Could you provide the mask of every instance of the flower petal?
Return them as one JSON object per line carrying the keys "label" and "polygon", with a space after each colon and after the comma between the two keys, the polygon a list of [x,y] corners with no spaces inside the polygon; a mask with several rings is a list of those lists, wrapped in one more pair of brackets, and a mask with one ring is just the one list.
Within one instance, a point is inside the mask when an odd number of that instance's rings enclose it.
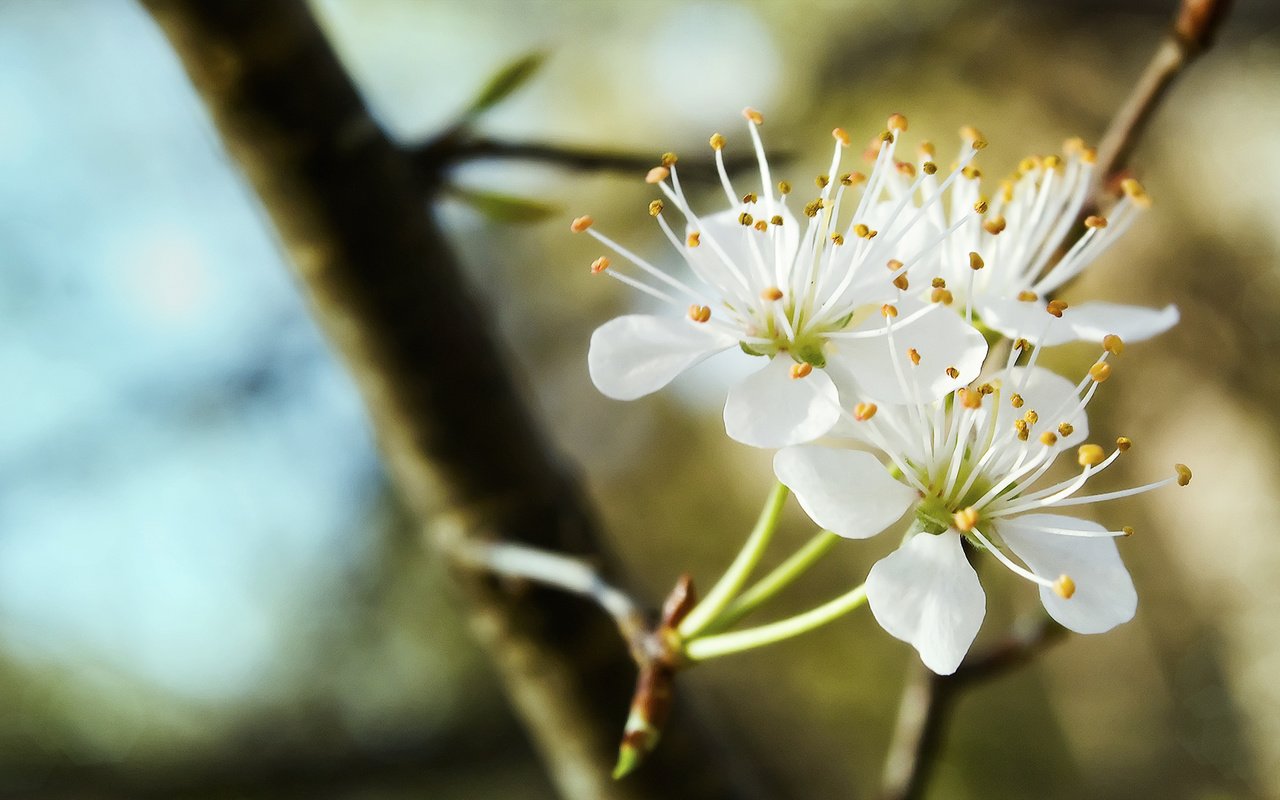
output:
{"label": "flower petal", "polygon": [[[1036,422],[1031,425],[1027,441],[1021,445],[1023,451],[1037,451],[1046,446],[1038,438],[1046,431],[1055,433],[1056,442],[1052,447],[1058,451],[1069,449],[1085,441],[1089,432],[1087,414],[1079,405],[1075,384],[1051,371],[1038,367],[1017,367],[1008,371],[1008,377],[1001,382],[1000,402],[997,412],[996,431],[1012,430],[1016,419],[1027,419],[1028,412],[1035,412]],[[1014,462],[1021,454],[1010,447],[1006,457],[992,465],[992,470],[999,471],[1001,462]],[[1014,393],[1022,399],[1022,404],[1016,408],[1011,404]],[[1070,426],[1071,433],[1063,436],[1062,422]]]}
{"label": "flower petal", "polygon": [[781,449],[775,456],[774,467],[777,478],[794,492],[798,501],[814,522],[846,538],[859,539],[873,536],[901,517],[918,496],[914,490],[892,478],[887,469],[871,453],[815,446],[804,446]]}
{"label": "flower petal", "polygon": [[1039,346],[1052,346],[1076,340],[1077,334],[1068,323],[1067,316],[1072,310],[1065,311],[1061,319],[1050,315],[1043,300],[1024,301],[1006,297],[981,297],[975,304],[976,310],[984,324],[1011,339],[1024,338]]}
{"label": "flower petal", "polygon": [[897,550],[872,567],[866,582],[869,603],[874,616],[886,632],[916,648],[926,666],[938,674],[952,674],[962,661],[978,631],[985,613],[985,596],[976,574],[966,558],[959,535],[948,532],[939,535],[921,533],[914,535]]}
{"label": "flower petal", "polygon": [[1090,302],[1070,307],[1064,312],[1063,322],[1068,322],[1077,339],[1084,341],[1101,342],[1107,334],[1116,334],[1126,341],[1142,341],[1167,331],[1180,321],[1177,307],[1172,305],[1159,309],[1100,302]]}
{"label": "flower petal", "polygon": [[660,389],[682,372],[702,360],[735,344],[735,339],[714,329],[685,320],[644,315],[625,315],[604,323],[592,333],[588,357],[589,372],[596,387],[605,395],[620,400],[635,399]]}
{"label": "flower petal", "polygon": [[[956,314],[937,304],[912,321],[894,326],[892,338],[887,335],[863,339],[840,339],[827,346],[828,360],[836,370],[856,383],[858,396],[881,403],[896,404],[935,401],[978,377],[988,347],[982,335]],[[868,330],[883,328],[883,320],[877,317],[859,329]],[[913,348],[921,358],[919,364],[914,364],[909,354]],[[959,373],[954,379],[945,370],[953,366]]]}
{"label": "flower petal", "polygon": [[817,438],[829,431],[840,417],[838,393],[833,383],[823,370],[815,369],[804,378],[791,378],[791,368],[796,363],[784,355],[770,358],[769,363],[730,389],[724,410],[724,419],[728,436],[740,442],[757,447],[774,448],[803,443]]}
{"label": "flower petal", "polygon": [[1052,528],[1101,533],[1106,528],[1094,522],[1060,515],[1044,514],[1027,514],[997,524],[997,531],[1000,537],[1033,572],[1051,580],[1065,574],[1075,583],[1075,593],[1067,600],[1048,587],[1040,587],[1041,600],[1049,614],[1062,625],[1078,633],[1101,633],[1131,619],[1136,611],[1137,597],[1131,578],[1120,557],[1115,541],[1112,537],[1081,537],[1053,533],[1044,529]]}

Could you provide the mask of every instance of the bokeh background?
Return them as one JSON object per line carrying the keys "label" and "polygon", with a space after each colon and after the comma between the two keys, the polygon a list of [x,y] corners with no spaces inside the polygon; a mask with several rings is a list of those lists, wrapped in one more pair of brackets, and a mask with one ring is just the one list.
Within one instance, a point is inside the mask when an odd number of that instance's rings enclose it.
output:
{"label": "bokeh background", "polygon": [[[310,319],[256,199],[228,159],[168,45],[144,12],[128,0],[0,1],[0,624],[0,797],[552,797],[552,790],[461,623],[440,574],[390,492],[355,388]],[[1068,295],[1182,307],[1183,324],[1158,341],[1130,347],[1092,409],[1092,428],[1139,442],[1112,482],[1130,486],[1185,460],[1197,473],[1189,490],[1160,492],[1106,508],[1106,521],[1139,529],[1122,547],[1142,598],[1135,621],[1105,636],[1072,637],[1035,665],[973,691],[959,705],[932,797],[1280,797],[1280,466],[1277,461],[1280,323],[1280,5],[1241,1],[1216,46],[1173,91],[1133,162],[1157,205]],[[1076,133],[1095,140],[1163,34],[1174,4],[1162,1],[815,0],[807,3],[542,0],[325,0],[312,6],[380,121],[401,141],[423,140],[449,123],[499,67],[532,50],[551,54],[538,76],[480,123],[496,139],[710,158],[706,137],[717,129],[742,144],[742,106],[764,109],[768,146],[792,156],[778,172],[799,184],[826,167],[832,126],[869,138],[895,110],[947,154],[960,124],[976,124],[992,142],[982,166],[994,175]],[[452,176],[459,188],[521,196],[558,209],[547,221],[515,226],[448,199],[438,207],[556,444],[581,467],[619,551],[653,601],[686,569],[708,584],[746,533],[770,480],[768,457],[723,437],[714,380],[690,377],[657,397],[622,405],[599,396],[585,374],[590,329],[641,299],[585,270],[597,250],[566,232],[566,219],[589,210],[610,233],[656,259],[669,256],[645,209],[653,191],[634,177],[505,162],[468,164]],[[681,690],[800,797],[862,796],[873,790],[912,653],[862,613],[788,644],[717,662],[682,676]],[[893,546],[887,539],[839,548],[781,604],[794,611],[839,592]],[[1028,587],[992,570],[986,638],[1037,602]],[[1074,374],[1093,361],[1092,348],[1055,350],[1054,365]],[[778,546],[803,542],[811,529],[793,512]]]}

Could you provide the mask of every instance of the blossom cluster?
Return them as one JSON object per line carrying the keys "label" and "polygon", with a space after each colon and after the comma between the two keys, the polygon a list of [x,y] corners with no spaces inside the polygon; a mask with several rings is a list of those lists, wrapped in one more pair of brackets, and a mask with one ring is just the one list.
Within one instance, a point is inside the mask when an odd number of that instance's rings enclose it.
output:
{"label": "blossom cluster", "polygon": [[[863,539],[890,529],[904,534],[901,545],[871,568],[865,591],[872,613],[886,632],[915,646],[926,666],[943,675],[956,670],[981,626],[987,600],[972,564],[984,554],[1037,586],[1045,609],[1059,624],[1081,633],[1103,632],[1133,617],[1137,596],[1115,542],[1132,531],[1057,512],[1190,481],[1190,470],[1179,464],[1169,478],[1124,490],[1082,494],[1086,486],[1132,445],[1124,436],[1106,448],[1090,441],[1086,408],[1126,344],[1159,334],[1178,322],[1177,308],[1151,309],[1096,302],[1069,305],[1053,296],[1115,242],[1150,203],[1141,185],[1130,179],[1106,217],[1084,214],[1094,180],[1095,152],[1078,139],[1067,142],[1060,155],[1024,158],[1013,175],[990,190],[974,162],[988,143],[974,128],[961,129],[962,145],[949,169],[941,168],[932,144],[905,153],[906,118],[895,113],[864,153],[869,170],[840,172],[851,138],[838,128],[829,171],[816,179],[817,193],[801,198],[785,180],[775,184],[760,136],[761,114],[744,111],[759,170],[758,186],[740,194],[725,168],[726,137],[716,133],[710,141],[727,206],[704,216],[696,213],[680,181],[675,155],[667,154],[645,179],[663,194],[648,210],[687,268],[662,269],[600,232],[587,215],[571,224],[609,249],[592,264],[592,272],[613,277],[678,313],[623,315],[604,324],[592,335],[588,361],[592,381],[607,397],[628,400],[649,394],[722,351],[760,366],[728,391],[723,413],[727,435],[750,446],[775,449],[774,471],[815,523],[847,539]],[[1098,343],[1100,356],[1079,381],[1069,380],[1037,364],[1043,348],[1078,341]]]}

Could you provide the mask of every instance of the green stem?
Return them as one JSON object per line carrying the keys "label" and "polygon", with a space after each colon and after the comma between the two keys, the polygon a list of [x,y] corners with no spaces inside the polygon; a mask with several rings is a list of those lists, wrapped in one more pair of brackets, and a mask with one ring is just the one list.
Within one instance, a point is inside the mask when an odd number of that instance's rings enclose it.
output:
{"label": "green stem", "polygon": [[766,625],[734,632],[715,635],[686,642],[684,646],[684,655],[691,661],[702,661],[767,645],[802,634],[836,619],[864,604],[867,598],[865,583],[821,606],[804,613]]}
{"label": "green stem", "polygon": [[751,572],[758,563],[776,528],[789,491],[785,485],[777,483],[770,494],[755,526],[743,547],[722,577],[679,625],[678,632],[682,639],[692,638],[709,626],[730,602],[746,581]]}
{"label": "green stem", "polygon": [[824,530],[817,534],[785,561],[731,602],[706,630],[719,631],[730,627],[791,583],[827,553],[841,539],[836,533]]}

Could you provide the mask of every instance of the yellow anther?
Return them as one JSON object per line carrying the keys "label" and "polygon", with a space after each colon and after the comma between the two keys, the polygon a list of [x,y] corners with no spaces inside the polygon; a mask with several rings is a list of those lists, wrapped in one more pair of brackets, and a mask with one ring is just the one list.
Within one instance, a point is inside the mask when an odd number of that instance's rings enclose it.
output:
{"label": "yellow anther", "polygon": [[1105,453],[1100,445],[1089,443],[1079,446],[1077,453],[1077,458],[1078,464],[1082,467],[1091,467],[1096,466],[1105,460]]}
{"label": "yellow anther", "polygon": [[1062,167],[1063,162],[1060,156],[1054,155],[1050,155],[1044,158],[1044,166],[1048,169],[1057,170]]}
{"label": "yellow anther", "polygon": [[984,149],[989,144],[983,135],[977,129],[971,126],[965,126],[960,129],[961,137],[969,141],[972,147],[976,150]]}
{"label": "yellow anther", "polygon": [[1017,298],[1018,300],[1026,302],[1035,302],[1040,298],[1035,292],[1025,290],[1018,293]]}
{"label": "yellow anther", "polygon": [[1040,158],[1036,156],[1029,156],[1022,159],[1019,163],[1017,168],[1019,173],[1029,173],[1035,171],[1041,167],[1042,163]]}
{"label": "yellow anther", "polygon": [[946,288],[946,283],[945,279],[939,276],[932,279],[931,284],[932,288]]}
{"label": "yellow anther", "polygon": [[896,271],[902,268],[904,265],[902,261],[895,259],[889,259],[886,263],[886,268],[891,271]]}
{"label": "yellow anther", "polygon": [[778,189],[780,194],[785,196],[789,194],[792,190],[791,184],[786,181],[780,181],[778,184]]}
{"label": "yellow anther", "polygon": [[1002,232],[1007,227],[1007,221],[1003,215],[997,215],[984,222],[983,227],[989,234],[996,235]]}
{"label": "yellow anther", "polygon": [[738,218],[738,222],[745,227],[751,226],[755,219],[747,212],[742,212]]}
{"label": "yellow anther", "polygon": [[931,159],[936,156],[936,147],[930,141],[925,141],[920,143],[918,150],[920,154],[923,158]]}
{"label": "yellow anther", "polygon": [[783,225],[783,217],[780,215],[774,215],[769,221],[771,225],[779,226]]}
{"label": "yellow anther", "polygon": [[820,189],[826,188],[830,182],[830,177],[824,174],[815,177],[815,185]]}
{"label": "yellow anther", "polygon": [[953,366],[950,366],[946,368],[945,372],[949,378],[953,379],[953,380],[958,378],[960,373],[957,368]]}
{"label": "yellow anther", "polygon": [[1060,300],[1051,300],[1046,305],[1046,311],[1048,313],[1056,318],[1061,318],[1064,311],[1068,308],[1068,304]]}
{"label": "yellow anther", "polygon": [[849,186],[853,185],[854,181],[853,177],[853,173],[844,173],[839,178],[839,182],[844,186]]}
{"label": "yellow anther", "polygon": [[904,291],[909,288],[909,283],[906,274],[902,274],[893,279],[892,284],[898,289]]}
{"label": "yellow anther", "polygon": [[908,130],[908,121],[906,117],[900,113],[893,113],[888,117],[887,126],[890,130],[904,131]]}
{"label": "yellow anther", "polygon": [[824,207],[823,201],[819,198],[805,205],[803,211],[806,216],[810,218],[816,217],[818,212]]}
{"label": "yellow anther", "polygon": [[758,200],[758,196],[754,193],[748,193],[743,196],[742,201],[745,204],[755,204]]}
{"label": "yellow anther", "polygon": [[764,119],[762,114],[754,108],[748,107],[745,107],[742,112],[743,117],[753,124],[760,125],[763,123]]}
{"label": "yellow anther", "polygon": [[1016,409],[1022,408],[1024,404],[1024,398],[1018,393],[1011,394],[1010,400],[1011,406]]}
{"label": "yellow anther", "polygon": [[866,182],[867,176],[861,172],[855,171],[848,174],[850,185],[858,185]]}
{"label": "yellow anther", "polygon": [[1074,431],[1074,426],[1067,422],[1061,422],[1057,429],[1061,437],[1069,437]]}
{"label": "yellow anther", "polygon": [[594,221],[590,215],[585,215],[577,217],[573,220],[570,227],[572,232],[580,233],[590,228]]}
{"label": "yellow anther", "polygon": [[972,270],[981,270],[985,265],[985,263],[979,254],[976,252],[971,251],[968,256],[969,260],[969,265]]}
{"label": "yellow anther", "polygon": [[1047,446],[1052,446],[1056,444],[1058,439],[1057,435],[1051,431],[1045,431],[1040,435],[1039,439],[1041,443]]}
{"label": "yellow anther", "polygon": [[961,172],[962,176],[971,180],[977,180],[981,178],[981,171],[975,167],[971,166],[966,166]]}
{"label": "yellow anther", "polygon": [[726,144],[726,139],[721,133],[715,133],[710,138],[709,143],[712,148],[716,150],[720,150],[724,148]]}
{"label": "yellow anther", "polygon": [[1192,477],[1192,473],[1189,467],[1184,464],[1179,463],[1174,465],[1177,476],[1177,482],[1179,486],[1187,486],[1191,481]]}
{"label": "yellow anther", "polygon": [[860,238],[867,238],[870,231],[869,226],[859,223],[854,226],[853,232]]}
{"label": "yellow anther", "polygon": [[695,231],[689,233],[686,240],[687,246],[691,248],[698,247],[700,244],[700,232]]}
{"label": "yellow anther", "polygon": [[917,349],[913,348],[908,348],[908,356],[914,366],[918,366],[921,361],[921,356]]}
{"label": "yellow anther", "polygon": [[961,532],[969,532],[976,526],[979,520],[979,514],[976,508],[970,506],[953,513],[953,524],[956,529]]}
{"label": "yellow anther", "polygon": [[1084,221],[1085,226],[1089,228],[1101,229],[1107,227],[1109,221],[1104,217],[1096,215],[1089,215]]}
{"label": "yellow anther", "polygon": [[982,383],[978,388],[979,394],[984,396],[992,394],[996,391],[994,387],[991,383]]}
{"label": "yellow anther", "polygon": [[783,291],[777,287],[768,287],[760,293],[761,298],[767,301],[776,301],[781,299],[784,295]]}
{"label": "yellow anther", "polygon": [[843,128],[837,127],[832,130],[832,136],[844,147],[849,147],[851,140],[849,135]]}
{"label": "yellow anther", "polygon": [[989,202],[985,199],[981,199],[974,203],[973,210],[979,214],[986,214],[989,208]]}
{"label": "yellow anther", "polygon": [[695,322],[701,323],[705,323],[711,318],[711,309],[707,306],[694,304],[689,307],[688,314],[689,318]]}
{"label": "yellow anther", "polygon": [[1014,421],[1014,425],[1016,436],[1020,441],[1027,441],[1029,437],[1029,426],[1024,419],[1019,419]]}
{"label": "yellow anther", "polygon": [[1092,147],[1085,147],[1080,154],[1080,158],[1083,163],[1089,164],[1093,164],[1096,162],[1097,154],[1096,148]]}
{"label": "yellow anther", "polygon": [[898,172],[910,178],[916,177],[916,169],[915,165],[909,162],[899,161],[894,164]]}
{"label": "yellow anther", "polygon": [[1130,438],[1121,436],[1117,438],[1116,443],[1117,448],[1121,453],[1126,452],[1132,447],[1133,443]]}
{"label": "yellow anther", "polygon": [[662,154],[660,161],[661,165],[668,168],[676,164],[678,160],[677,155],[673,152],[667,152]]}
{"label": "yellow anther", "polygon": [[648,207],[649,216],[657,216],[661,214],[664,209],[664,205],[663,201],[659,199],[652,200]]}
{"label": "yellow anther", "polygon": [[1062,574],[1054,581],[1053,586],[1055,592],[1064,599],[1069,599],[1074,595],[1076,588],[1074,581],[1066,574]]}
{"label": "yellow anther", "polygon": [[668,178],[670,174],[670,170],[664,166],[658,166],[650,169],[645,177],[645,182],[649,184],[656,184],[660,183]]}
{"label": "yellow anther", "polygon": [[881,307],[881,313],[884,318],[893,318],[898,316],[898,309],[894,305],[885,303]]}
{"label": "yellow anther", "polygon": [[951,305],[954,299],[953,294],[948,290],[944,288],[934,288],[931,292],[930,298],[932,303],[940,303],[944,305]]}
{"label": "yellow anther", "polygon": [[927,175],[933,175],[937,173],[938,169],[938,165],[932,161],[924,161],[921,166],[921,170]]}
{"label": "yellow anther", "polygon": [[1023,352],[1028,351],[1031,347],[1031,343],[1026,338],[1020,337],[1013,343],[1013,349]]}
{"label": "yellow anther", "polygon": [[1063,148],[1064,153],[1071,155],[1076,155],[1082,152],[1086,146],[1084,139],[1080,137],[1071,137],[1064,141]]}
{"label": "yellow anther", "polygon": [[855,420],[861,422],[869,420],[874,417],[878,409],[875,403],[862,402],[855,404],[853,415]]}
{"label": "yellow anther", "polygon": [[608,269],[611,263],[607,257],[601,256],[593,261],[590,268],[593,274],[598,274]]}
{"label": "yellow anther", "polygon": [[1124,349],[1124,341],[1117,335],[1113,334],[1109,334],[1103,337],[1102,343],[1105,351],[1114,355],[1118,356],[1122,354]]}
{"label": "yellow anther", "polygon": [[1134,533],[1134,529],[1130,526],[1123,526],[1121,530],[1126,537],[1132,536]]}
{"label": "yellow anther", "polygon": [[1038,423],[1039,417],[1037,411],[1030,409],[1025,413],[1024,418],[1030,426]]}
{"label": "yellow anther", "polygon": [[763,232],[767,230],[768,224],[765,220],[761,219],[756,221],[753,227],[756,231]]}
{"label": "yellow anther", "polygon": [[983,397],[981,393],[966,388],[962,388],[957,391],[957,397],[963,407],[972,410],[981,408]]}
{"label": "yellow anther", "polygon": [[1092,379],[1098,383],[1104,382],[1110,377],[1112,370],[1110,364],[1103,362],[1098,362],[1089,368],[1089,374]]}
{"label": "yellow anther", "polygon": [[880,143],[891,143],[895,141],[894,135],[889,129],[881,132],[877,138]]}
{"label": "yellow anther", "polygon": [[1136,179],[1129,178],[1122,181],[1121,186],[1124,193],[1133,203],[1141,208],[1150,208],[1151,201],[1144,188]]}
{"label": "yellow anther", "polygon": [[791,365],[790,374],[792,379],[800,379],[809,375],[813,370],[812,364],[807,363],[799,363]]}

